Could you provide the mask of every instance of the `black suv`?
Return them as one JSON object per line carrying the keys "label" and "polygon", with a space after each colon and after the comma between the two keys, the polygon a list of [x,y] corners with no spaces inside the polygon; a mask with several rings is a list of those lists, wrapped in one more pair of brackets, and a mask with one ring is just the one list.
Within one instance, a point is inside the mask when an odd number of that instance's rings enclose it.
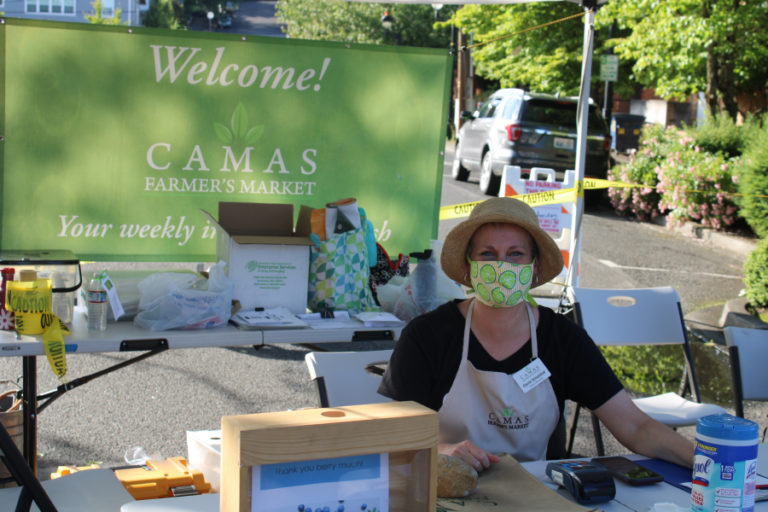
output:
{"label": "black suv", "polygon": [[[564,170],[575,169],[577,105],[577,98],[532,93],[517,89],[502,89],[495,92],[475,113],[463,112],[462,117],[465,121],[458,134],[452,176],[455,180],[466,181],[471,171],[480,171],[479,185],[482,191],[489,195],[497,195],[502,171],[505,165],[519,165],[525,174],[533,167],[551,168],[556,171],[558,179],[562,181]],[[596,105],[590,100],[588,119],[588,131],[585,176],[605,179],[610,163],[610,152],[611,140],[606,122]]]}

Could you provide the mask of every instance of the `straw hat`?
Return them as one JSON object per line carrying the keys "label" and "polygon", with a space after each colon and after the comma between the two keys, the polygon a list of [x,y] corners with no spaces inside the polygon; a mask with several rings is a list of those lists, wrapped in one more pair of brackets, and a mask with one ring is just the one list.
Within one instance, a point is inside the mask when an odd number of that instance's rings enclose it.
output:
{"label": "straw hat", "polygon": [[532,287],[547,283],[559,274],[564,265],[562,255],[555,241],[539,226],[538,217],[531,207],[519,200],[509,197],[490,198],[474,207],[468,219],[454,227],[448,234],[444,242],[441,257],[442,268],[448,277],[471,288],[468,272],[467,253],[468,243],[477,229],[486,223],[509,223],[525,229],[531,236],[536,244],[537,252],[538,273]]}

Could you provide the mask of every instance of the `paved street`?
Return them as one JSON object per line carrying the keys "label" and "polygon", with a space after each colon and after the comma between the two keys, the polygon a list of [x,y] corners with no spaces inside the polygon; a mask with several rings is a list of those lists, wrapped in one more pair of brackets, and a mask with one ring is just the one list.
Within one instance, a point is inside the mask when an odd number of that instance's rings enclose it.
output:
{"label": "paved street", "polygon": [[253,34],[262,36],[281,37],[285,37],[274,16],[276,0],[249,0],[247,1],[241,1],[239,9],[233,17],[233,24],[229,31],[242,34]]}

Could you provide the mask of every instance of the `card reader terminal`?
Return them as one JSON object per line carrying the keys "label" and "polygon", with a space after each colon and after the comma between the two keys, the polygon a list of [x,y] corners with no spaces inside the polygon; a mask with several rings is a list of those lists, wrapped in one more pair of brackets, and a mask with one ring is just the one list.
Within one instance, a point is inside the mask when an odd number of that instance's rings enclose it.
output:
{"label": "card reader terminal", "polygon": [[584,460],[562,460],[564,461],[549,462],[546,467],[546,474],[554,482],[568,490],[575,500],[581,504],[590,504],[607,502],[613,499],[615,495],[615,486],[612,476],[605,468]]}

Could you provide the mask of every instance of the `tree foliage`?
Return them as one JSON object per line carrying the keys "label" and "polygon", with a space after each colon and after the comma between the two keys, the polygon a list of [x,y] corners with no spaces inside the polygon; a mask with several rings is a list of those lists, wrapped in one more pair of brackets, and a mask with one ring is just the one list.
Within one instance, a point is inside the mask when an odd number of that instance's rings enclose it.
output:
{"label": "tree foliage", "polygon": [[583,11],[577,4],[541,2],[523,5],[492,5],[468,4],[461,8],[451,21],[465,33],[474,34],[471,49],[477,74],[498,81],[502,87],[526,87],[538,92],[561,93],[573,95],[578,93],[582,57],[583,23],[580,18],[570,20],[529,31],[521,32]]}
{"label": "tree foliage", "polygon": [[768,73],[765,63],[768,58],[768,10],[764,3],[747,0],[677,0],[673,2],[653,0],[623,0],[606,3],[598,12],[595,24],[607,26],[615,20],[628,34],[614,40],[615,51],[623,58],[634,61],[633,70],[635,79],[645,87],[652,88],[663,98],[681,99],[700,91],[705,91],[711,112],[725,111],[734,119],[738,109],[735,98],[740,93],[765,89]]}
{"label": "tree foliage", "polygon": [[[386,44],[398,44],[423,47],[449,47],[451,35],[449,27],[435,27],[435,11],[430,4],[406,5],[399,4],[388,6],[376,3],[361,3],[338,0],[279,0],[277,6],[277,15],[280,22],[286,25],[286,33],[289,38],[324,40],[355,43]],[[390,14],[393,24],[391,30],[386,30],[381,22],[386,9]],[[440,10],[440,16],[449,16],[456,8],[447,6]]]}
{"label": "tree foliage", "polygon": [[110,25],[122,25],[122,10],[119,6],[114,9],[114,15],[111,17],[103,17],[103,6],[101,0],[96,0],[90,3],[94,11],[92,13],[83,15],[89,23],[95,24]]}
{"label": "tree foliage", "polygon": [[150,27],[172,29],[179,29],[184,27],[183,19],[184,17],[182,7],[177,0],[151,0],[149,8],[144,16],[143,21],[144,26]]}

